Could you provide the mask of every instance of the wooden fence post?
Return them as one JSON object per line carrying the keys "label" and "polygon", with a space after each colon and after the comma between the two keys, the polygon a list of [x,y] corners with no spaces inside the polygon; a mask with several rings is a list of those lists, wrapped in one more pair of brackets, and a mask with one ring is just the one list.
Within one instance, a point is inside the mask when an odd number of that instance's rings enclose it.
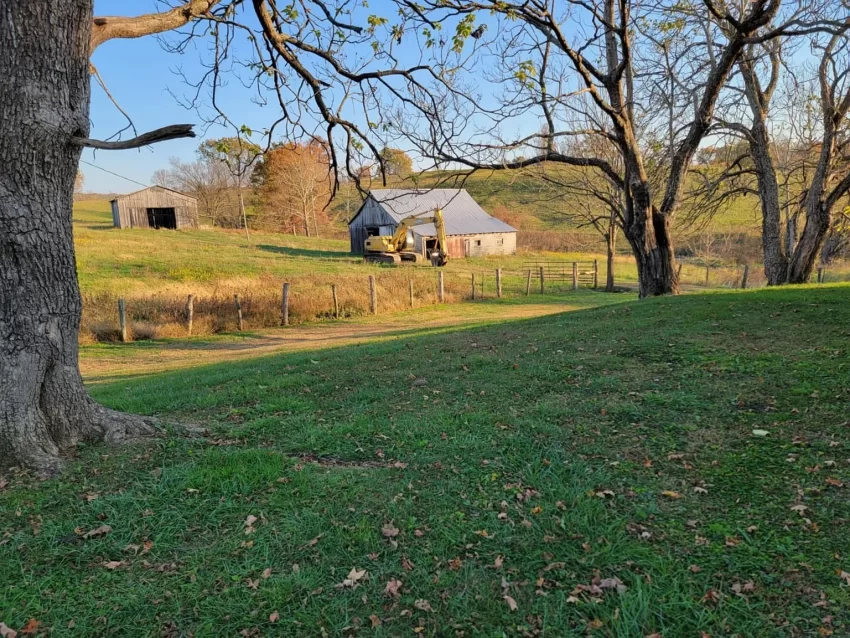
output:
{"label": "wooden fence post", "polygon": [[332,290],[333,310],[335,319],[339,319],[339,307],[337,293],[337,287],[335,283],[331,285]]}
{"label": "wooden fence post", "polygon": [[234,297],[235,305],[237,313],[237,319],[238,331],[243,331],[243,324],[242,309],[240,299],[238,294],[235,294]]}
{"label": "wooden fence post", "polygon": [[531,276],[532,272],[530,268],[527,272],[526,290],[525,293],[526,296],[529,296],[530,292]]}
{"label": "wooden fence post", "polygon": [[282,326],[289,326],[289,305],[290,283],[283,283],[282,300]]}
{"label": "wooden fence post", "polygon": [[598,284],[598,259],[594,259],[593,280],[593,288],[597,290]]}
{"label": "wooden fence post", "polygon": [[682,281],[681,280],[681,276],[683,265],[684,264],[680,262],[677,269],[677,273],[676,277],[678,282]]}
{"label": "wooden fence post", "polygon": [[545,279],[544,270],[544,266],[540,266],[539,268],[540,290],[540,294],[544,294],[545,290],[545,285],[544,281]]}
{"label": "wooden fence post", "polygon": [[411,309],[415,308],[414,307],[414,290],[413,283],[412,279],[409,279],[409,304]]}
{"label": "wooden fence post", "polygon": [[119,298],[118,301],[119,325],[120,326],[121,338],[122,342],[128,342],[128,333],[127,328],[125,306],[125,302],[123,298]]}
{"label": "wooden fence post", "polygon": [[187,319],[187,332],[190,337],[192,334],[193,326],[194,304],[194,297],[192,294],[188,295],[186,313]]}
{"label": "wooden fence post", "polygon": [[578,290],[578,266],[577,262],[572,262],[572,287],[573,291]]}
{"label": "wooden fence post", "polygon": [[746,289],[747,287],[748,274],[749,270],[749,265],[745,263],[744,268],[741,284],[741,289]]}
{"label": "wooden fence post", "polygon": [[471,277],[472,285],[472,300],[474,301],[476,298],[476,290],[475,273],[472,273]]}
{"label": "wooden fence post", "polygon": [[817,270],[817,283],[819,284],[823,283],[824,275],[824,269],[821,265]]}
{"label": "wooden fence post", "polygon": [[374,275],[369,275],[370,301],[370,311],[373,315],[377,314],[377,293],[376,288],[375,279]]}
{"label": "wooden fence post", "polygon": [[498,298],[502,298],[502,287],[501,272],[502,274],[501,268],[497,268],[495,272],[496,276],[496,293]]}
{"label": "wooden fence post", "polygon": [[705,283],[705,287],[708,287],[709,285],[710,270],[710,266],[706,264]]}
{"label": "wooden fence post", "polygon": [[438,300],[440,303],[444,303],[445,296],[444,295],[444,273],[441,269],[438,273]]}

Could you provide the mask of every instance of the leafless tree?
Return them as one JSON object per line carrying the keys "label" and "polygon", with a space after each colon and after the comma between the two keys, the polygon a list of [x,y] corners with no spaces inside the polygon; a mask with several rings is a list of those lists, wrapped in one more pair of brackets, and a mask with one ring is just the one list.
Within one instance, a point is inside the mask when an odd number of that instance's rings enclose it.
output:
{"label": "leafless tree", "polygon": [[[806,29],[797,3],[781,13],[781,0],[758,0],[737,6],[710,0],[692,5],[662,1],[645,5],[631,0],[539,0],[524,3],[468,0],[431,0],[424,3],[423,28],[480,15],[493,15],[500,37],[479,56],[480,72],[497,69],[487,77],[489,85],[505,88],[500,96],[485,96],[458,80],[447,90],[426,122],[405,116],[409,136],[418,140],[419,152],[446,166],[462,166],[470,170],[522,168],[545,161],[589,168],[605,176],[622,191],[624,206],[623,230],[637,263],[641,297],[678,292],[670,222],[681,206],[694,156],[705,137],[713,130],[715,103],[744,49],[756,38],[763,41]],[[620,171],[605,158],[590,154],[570,155],[559,151],[558,142],[566,137],[601,137],[616,146],[623,167]],[[536,116],[545,126],[546,133],[506,134],[505,130],[520,128],[520,119]],[[593,109],[603,114],[594,120]],[[766,32],[766,25],[780,24]]]}
{"label": "leafless tree", "polygon": [[198,216],[211,225],[225,227],[238,227],[241,223],[239,210],[229,172],[223,163],[201,158],[191,162],[185,162],[172,157],[169,161],[169,168],[156,171],[153,176],[152,182],[196,197],[198,201]]}
{"label": "leafless tree", "polygon": [[[850,107],[850,42],[850,11],[842,3],[829,3],[816,9],[820,20],[812,26],[808,38],[812,56],[794,55],[787,37],[763,41],[760,37],[747,45],[737,64],[741,79],[741,92],[746,106],[745,113],[737,122],[723,122],[730,129],[739,133],[748,144],[762,215],[762,238],[765,272],[769,284],[800,283],[808,281],[820,250],[832,224],[834,209],[850,190],[846,159],[848,132],[847,114]],[[802,215],[803,227],[798,238],[798,220]]]}

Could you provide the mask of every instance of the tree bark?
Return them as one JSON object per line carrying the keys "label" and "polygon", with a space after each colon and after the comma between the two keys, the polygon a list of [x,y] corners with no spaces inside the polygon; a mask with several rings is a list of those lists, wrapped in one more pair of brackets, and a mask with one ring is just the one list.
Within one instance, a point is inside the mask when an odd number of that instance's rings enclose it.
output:
{"label": "tree bark", "polygon": [[770,138],[763,118],[757,112],[755,122],[750,130],[750,153],[753,160],[757,178],[757,184],[762,214],[762,238],[764,261],[764,270],[768,285],[782,285],[787,281],[789,259],[782,245],[782,230],[779,189],[775,168],[770,151]]}
{"label": "tree bark", "polygon": [[0,121],[0,248],[0,465],[16,464],[31,467],[50,475],[61,467],[60,457],[69,454],[80,440],[121,441],[140,434],[151,434],[154,429],[140,418],[119,414],[95,404],[84,388],[78,365],[78,336],[81,308],[72,234],[73,188],[81,150],[71,138],[89,136],[89,53],[92,18],[92,0],[31,0],[6,3],[0,16],[0,100],[4,111]]}
{"label": "tree bark", "polygon": [[636,260],[639,284],[639,298],[644,298],[668,294],[678,294],[679,290],[669,219],[652,204],[649,192],[649,184],[642,180],[636,180],[631,183],[627,182],[627,190],[625,194],[626,210],[624,233]]}
{"label": "tree bark", "polygon": [[613,292],[615,284],[614,269],[614,260],[616,244],[616,236],[617,228],[612,218],[606,235],[607,255],[607,264],[606,283],[605,292]]}

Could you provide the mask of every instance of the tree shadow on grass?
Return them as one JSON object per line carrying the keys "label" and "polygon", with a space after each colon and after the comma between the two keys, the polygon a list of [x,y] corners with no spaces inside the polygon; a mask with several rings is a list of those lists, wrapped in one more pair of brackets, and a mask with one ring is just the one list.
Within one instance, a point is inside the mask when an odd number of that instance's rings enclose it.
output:
{"label": "tree shadow on grass", "polygon": [[322,259],[332,259],[337,260],[342,259],[354,261],[360,261],[349,252],[290,247],[267,245],[256,245],[258,249],[283,255],[294,257],[304,257]]}

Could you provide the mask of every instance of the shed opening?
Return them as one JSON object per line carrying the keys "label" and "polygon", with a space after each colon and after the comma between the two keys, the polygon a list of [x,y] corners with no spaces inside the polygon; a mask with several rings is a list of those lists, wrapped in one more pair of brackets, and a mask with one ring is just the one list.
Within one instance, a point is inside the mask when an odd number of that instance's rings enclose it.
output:
{"label": "shed opening", "polygon": [[168,208],[147,208],[148,221],[150,228],[159,229],[176,229],[177,227],[175,210],[172,206]]}

